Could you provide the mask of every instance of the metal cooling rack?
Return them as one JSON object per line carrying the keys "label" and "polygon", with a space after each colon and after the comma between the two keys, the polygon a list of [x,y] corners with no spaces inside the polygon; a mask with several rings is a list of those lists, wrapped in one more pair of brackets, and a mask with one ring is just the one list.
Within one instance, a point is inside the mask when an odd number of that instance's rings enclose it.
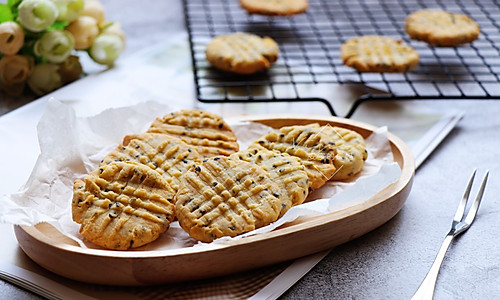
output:
{"label": "metal cooling rack", "polygon": [[[309,0],[309,7],[306,13],[289,17],[272,17],[248,14],[236,0],[183,0],[186,23],[189,36],[197,98],[202,102],[228,102],[319,101],[325,103],[332,115],[336,115],[333,100],[314,93],[317,86],[358,84],[363,87],[364,92],[352,105],[345,117],[350,117],[361,103],[368,100],[421,99],[500,99],[500,6],[498,1],[488,0],[416,0],[345,0],[341,1],[327,0]],[[253,33],[262,36],[270,36],[280,44],[280,58],[266,73],[245,76],[225,73],[213,69],[205,59],[205,47],[213,37],[238,31]],[[399,38],[416,49],[420,56],[420,63],[413,71],[403,74],[381,73],[360,73],[344,65],[340,59],[340,46],[350,38],[367,34],[384,35]],[[468,15],[476,21],[482,30],[479,39],[470,44],[455,48],[432,47],[423,42],[410,40],[404,29],[404,22],[407,15],[422,8],[437,8]]]}

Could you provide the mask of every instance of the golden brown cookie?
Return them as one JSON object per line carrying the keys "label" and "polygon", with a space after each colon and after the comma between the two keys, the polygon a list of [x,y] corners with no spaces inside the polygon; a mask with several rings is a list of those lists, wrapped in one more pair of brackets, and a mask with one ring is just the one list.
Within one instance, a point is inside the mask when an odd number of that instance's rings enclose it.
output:
{"label": "golden brown cookie", "polygon": [[200,162],[202,158],[195,149],[177,138],[166,134],[152,133],[142,133],[140,134],[128,135],[123,139],[123,143],[110,153],[102,160],[101,165],[110,163],[116,161],[132,161],[146,165],[162,174],[172,188],[177,191],[179,184],[179,177],[196,163]]}
{"label": "golden brown cookie", "polygon": [[190,171],[186,172],[181,178],[181,186],[176,196],[176,215],[182,228],[192,237],[200,241],[209,242],[224,236],[235,236],[269,224],[277,219],[281,210],[280,188],[270,179],[268,174],[260,167],[254,164],[239,160],[226,157],[214,157],[207,160]]}
{"label": "golden brown cookie", "polygon": [[314,190],[320,187],[333,176],[336,170],[333,161],[337,152],[335,146],[328,143],[324,136],[322,135],[320,126],[295,125],[280,128],[280,132],[272,131],[262,137],[249,146],[249,148],[257,148],[262,147],[269,150],[273,150],[291,155],[299,158],[306,169],[309,179],[309,189]]}
{"label": "golden brown cookie", "polygon": [[334,164],[336,168],[336,171],[331,180],[344,180],[353,178],[356,174],[360,172],[367,157],[366,147],[364,138],[358,133],[350,129],[334,126],[326,125],[322,127],[322,131],[335,146],[337,149],[337,153],[334,159]]}
{"label": "golden brown cookie", "polygon": [[351,38],[341,46],[341,58],[344,64],[355,69],[360,72],[408,72],[418,65],[419,61],[419,56],[415,49],[407,45],[403,44],[401,40],[397,40],[389,37],[372,35]]}
{"label": "golden brown cookie", "polygon": [[173,199],[175,193],[162,176],[157,172],[148,167],[141,164],[121,162],[115,162],[101,166],[96,170],[92,172],[82,180],[75,180],[73,188],[72,212],[73,220],[81,224],[80,233],[88,240],[102,247],[115,250],[124,250],[141,246],[156,240],[160,234],[166,231],[174,217],[174,208]]}
{"label": "golden brown cookie", "polygon": [[201,156],[205,158],[220,155],[227,156],[238,151],[239,147],[236,136],[228,124],[218,115],[202,110],[192,109],[190,110],[182,110],[168,114],[161,118],[157,118],[151,125],[147,132],[167,134],[178,138],[187,144],[194,147]]}
{"label": "golden brown cookie", "polygon": [[242,7],[252,14],[257,14],[277,16],[288,16],[302,13],[306,11],[308,7],[308,0],[239,0]]}
{"label": "golden brown cookie", "polygon": [[279,47],[277,43],[270,37],[261,37],[254,34],[240,32],[231,34],[218,36],[212,39],[206,48],[206,57],[208,62],[213,66],[218,69],[228,72],[240,74],[251,74],[263,71],[267,69],[278,59]]}
{"label": "golden brown cookie", "polygon": [[281,191],[282,207],[280,215],[281,217],[291,206],[303,203],[308,194],[309,181],[307,173],[299,158],[290,155],[286,153],[268,150],[264,148],[254,148],[239,151],[229,157],[238,159],[256,164],[263,168],[270,176],[271,180],[280,186]]}
{"label": "golden brown cookie", "polygon": [[423,41],[434,46],[457,46],[471,42],[477,39],[480,33],[480,28],[476,22],[466,15],[440,10],[420,10],[408,15],[405,21],[405,30],[412,39]]}

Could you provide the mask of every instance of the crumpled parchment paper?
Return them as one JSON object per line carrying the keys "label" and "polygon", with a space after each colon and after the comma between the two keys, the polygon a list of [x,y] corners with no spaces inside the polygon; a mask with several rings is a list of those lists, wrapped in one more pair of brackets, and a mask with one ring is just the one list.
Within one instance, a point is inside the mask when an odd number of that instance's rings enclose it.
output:
{"label": "crumpled parchment paper", "polygon": [[[96,168],[103,157],[117,146],[127,134],[144,132],[154,119],[172,111],[171,107],[155,102],[147,102],[132,106],[108,109],[94,116],[88,117],[77,117],[75,111],[67,105],[51,98],[37,127],[41,152],[31,174],[26,183],[17,193],[4,197],[0,206],[0,222],[24,225],[34,225],[41,222],[51,223],[63,233],[77,241],[83,247],[100,248],[85,240],[78,232],[80,225],[72,221],[71,214],[72,184],[76,178],[81,178]],[[287,222],[326,213],[361,203],[400,178],[401,171],[398,165],[394,162],[385,127],[381,127],[366,139],[368,158],[359,176],[353,182],[328,182],[325,186],[311,194],[305,203],[291,208],[282,218],[272,224],[234,238],[221,238],[209,244],[215,245],[252,235],[270,231]],[[177,222],[173,222],[168,230],[156,241],[140,248],[142,250],[160,250],[194,246],[207,246],[207,243],[199,243],[190,237],[182,230]],[[232,121],[226,120],[235,132],[242,149],[247,145],[272,129],[257,123]]]}

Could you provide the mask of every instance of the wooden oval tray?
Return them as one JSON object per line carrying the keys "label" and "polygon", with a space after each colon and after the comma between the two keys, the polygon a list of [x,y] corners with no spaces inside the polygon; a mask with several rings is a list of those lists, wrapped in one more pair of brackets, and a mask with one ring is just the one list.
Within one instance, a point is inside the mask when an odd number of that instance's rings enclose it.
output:
{"label": "wooden oval tray", "polygon": [[[410,191],[414,174],[414,162],[410,148],[400,139],[389,132],[388,136],[394,158],[402,170],[399,180],[390,185],[364,202],[341,210],[310,218],[269,232],[248,237],[225,244],[215,244],[209,247],[194,247],[168,250],[146,251],[118,251],[82,248],[51,225],[42,223],[35,226],[15,226],[15,234],[22,249],[30,258],[43,267],[55,273],[75,280],[92,283],[118,285],[142,285],[186,281],[225,275],[294,259],[328,249],[356,238],[380,226],[392,218],[402,207]],[[246,121],[254,121],[276,128],[296,124],[306,124],[314,122],[353,129],[365,137],[369,136],[377,127],[352,120],[334,117],[297,116],[285,115],[262,116],[242,118]]]}

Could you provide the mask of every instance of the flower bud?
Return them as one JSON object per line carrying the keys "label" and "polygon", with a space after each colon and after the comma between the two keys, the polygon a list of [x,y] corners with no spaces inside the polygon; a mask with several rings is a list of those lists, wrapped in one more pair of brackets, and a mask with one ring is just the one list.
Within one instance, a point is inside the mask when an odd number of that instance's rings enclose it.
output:
{"label": "flower bud", "polygon": [[81,75],[83,71],[82,66],[77,56],[71,55],[73,56],[68,57],[68,59],[59,65],[59,73],[61,76],[62,80],[64,84],[72,82],[80,78]]}
{"label": "flower bud", "polygon": [[83,50],[89,48],[92,44],[99,33],[97,22],[94,18],[87,16],[79,16],[78,18],[67,26],[66,29],[68,31],[73,35],[74,39],[74,45],[75,49],[79,50]]}
{"label": "flower bud", "polygon": [[52,91],[62,86],[62,80],[61,76],[58,71],[59,67],[58,65],[47,63],[43,63],[35,66],[31,75],[28,79],[28,84],[31,90],[38,95],[42,95]]}
{"label": "flower bud", "polygon": [[60,63],[66,60],[69,56],[71,52],[74,48],[74,38],[69,32],[65,31],[58,30],[54,30],[44,33],[43,35],[39,40],[35,42],[34,47],[34,52],[37,56],[41,56],[45,58],[52,63]]}
{"label": "flower bud", "polygon": [[3,56],[0,60],[0,80],[3,85],[12,85],[20,83],[24,83],[33,71],[33,59],[34,58],[20,55],[9,55]]}
{"label": "flower bud", "polygon": [[81,13],[82,12],[84,7],[84,3],[83,0],[52,0],[56,6],[58,10],[58,14],[57,21],[62,21],[71,22],[75,20]]}
{"label": "flower bud", "polygon": [[106,19],[105,14],[105,10],[103,6],[100,2],[101,1],[93,0],[86,0],[84,4],[84,7],[82,13],[81,11],[81,15],[89,16],[95,19],[97,22],[99,24],[103,23]]}
{"label": "flower bud", "polygon": [[23,29],[16,23],[11,21],[8,21],[0,24],[0,53],[6,55],[11,55],[15,54],[20,50],[24,43],[24,37],[25,37]]}
{"label": "flower bud", "polygon": [[24,90],[27,78],[29,77],[32,72],[33,68],[33,58],[19,55],[8,55],[10,56],[5,56],[0,59],[0,87],[6,94],[14,96],[20,96]]}
{"label": "flower bud", "polygon": [[119,36],[123,43],[125,44],[126,40],[126,36],[124,31],[122,30],[121,25],[119,22],[109,22],[103,26],[102,33],[111,34],[113,34]]}
{"label": "flower bud", "polygon": [[100,64],[108,65],[112,65],[122,52],[124,48],[124,44],[120,37],[116,35],[112,34],[100,34],[95,40],[89,51],[90,57],[96,62]]}
{"label": "flower bud", "polygon": [[23,0],[18,7],[19,11],[18,20],[22,26],[31,31],[36,32],[41,32],[54,23],[58,15],[58,11],[54,3],[48,0]]}

